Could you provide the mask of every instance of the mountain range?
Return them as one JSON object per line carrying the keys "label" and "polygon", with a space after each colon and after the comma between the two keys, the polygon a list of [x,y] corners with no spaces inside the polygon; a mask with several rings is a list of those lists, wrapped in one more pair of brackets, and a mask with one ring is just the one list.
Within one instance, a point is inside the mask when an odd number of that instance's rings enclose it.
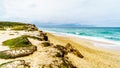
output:
{"label": "mountain range", "polygon": [[96,27],[92,25],[84,25],[72,23],[67,23],[61,24],[49,23],[38,23],[40,24],[36,23],[37,26],[40,27]]}

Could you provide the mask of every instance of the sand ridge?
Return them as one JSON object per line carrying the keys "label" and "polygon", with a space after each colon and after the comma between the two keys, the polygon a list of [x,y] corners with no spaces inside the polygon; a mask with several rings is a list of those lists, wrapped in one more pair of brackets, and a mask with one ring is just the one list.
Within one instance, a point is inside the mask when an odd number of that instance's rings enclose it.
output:
{"label": "sand ridge", "polygon": [[[72,46],[73,46],[77,49],[78,49],[80,53],[85,57],[83,58],[79,58],[74,55],[70,53],[67,56],[68,58],[71,62],[73,64],[76,66],[78,67],[76,68],[119,68],[120,66],[120,53],[113,51],[103,49],[93,46],[93,44],[89,41],[84,39],[80,39],[71,37],[68,37],[56,36],[50,33],[47,33],[48,37],[49,37],[49,41],[55,44],[55,45],[58,44],[65,46],[68,43],[72,44]],[[47,58],[47,59],[43,57],[42,56],[43,55],[47,57],[48,57],[47,54],[40,53],[41,50],[45,50],[47,48],[43,49],[41,46],[37,46],[38,51],[37,51],[33,54],[29,56],[17,58],[15,59],[10,59],[6,60],[4,59],[0,59],[0,64],[4,62],[7,62],[13,60],[17,60],[22,59],[27,61],[28,62],[34,63],[33,64],[32,68],[36,68],[36,67],[38,63],[40,64],[39,62],[41,62],[41,64],[44,63],[46,63],[47,65],[47,60],[53,59],[55,58]],[[0,39],[1,42],[8,39],[20,36],[21,35],[27,34],[29,35],[33,34],[31,35],[38,35],[38,32],[33,32],[17,31],[18,32],[14,31],[7,32],[5,31],[1,31],[0,34],[2,39]],[[41,43],[41,42],[29,38],[29,40],[30,40],[32,44],[37,45]],[[43,61],[38,59],[43,58],[45,59],[42,60],[46,60],[46,61]],[[50,61],[49,60],[48,65],[50,63],[52,62]],[[53,50],[51,49],[50,49],[51,51]],[[40,55],[41,55],[41,56],[37,56]],[[12,35],[13,34],[15,35]]]}

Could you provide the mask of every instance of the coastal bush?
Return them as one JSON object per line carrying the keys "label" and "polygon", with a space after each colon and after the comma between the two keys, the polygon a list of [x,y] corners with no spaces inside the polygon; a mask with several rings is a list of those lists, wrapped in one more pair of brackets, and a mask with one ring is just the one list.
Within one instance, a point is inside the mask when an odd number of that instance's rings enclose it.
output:
{"label": "coastal bush", "polygon": [[21,30],[34,31],[35,31],[39,29],[33,24],[29,24],[18,22],[0,22],[0,30],[7,30],[5,29],[10,28],[12,30]]}
{"label": "coastal bush", "polygon": [[25,47],[32,46],[32,45],[28,39],[27,37],[29,36],[24,35],[23,36],[11,39],[4,41],[3,44],[5,46],[9,46],[10,48],[14,48]]}
{"label": "coastal bush", "polygon": [[25,25],[21,25],[23,26],[16,26],[12,27],[11,31],[12,30],[26,30],[27,29]]}
{"label": "coastal bush", "polygon": [[5,30],[5,29],[0,27],[0,30]]}
{"label": "coastal bush", "polygon": [[25,25],[25,23],[15,22],[0,22],[0,27],[11,27],[16,26]]}
{"label": "coastal bush", "polygon": [[5,53],[1,51],[0,54],[0,58],[7,59],[11,58],[11,56],[6,54]]}
{"label": "coastal bush", "polygon": [[31,42],[27,39],[30,38],[36,39],[41,41],[42,39],[38,37],[35,36],[23,35],[22,36],[15,38],[7,40],[1,43],[5,46],[10,46],[8,47],[15,49],[13,48],[26,47],[32,46]]}
{"label": "coastal bush", "polygon": [[25,26],[26,24],[25,23],[15,22],[0,22],[0,30],[6,30],[6,28],[12,28],[18,26]]}

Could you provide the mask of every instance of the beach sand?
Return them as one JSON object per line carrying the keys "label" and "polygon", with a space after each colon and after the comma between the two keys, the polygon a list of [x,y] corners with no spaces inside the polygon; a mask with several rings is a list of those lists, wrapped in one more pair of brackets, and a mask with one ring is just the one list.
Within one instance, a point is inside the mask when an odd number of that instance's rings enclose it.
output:
{"label": "beach sand", "polygon": [[[50,33],[48,34],[49,38],[49,39],[52,43],[57,44],[62,44],[63,46],[67,44],[65,43],[69,43],[71,44],[80,51],[80,53],[85,57],[82,59],[78,58],[75,56],[71,54],[68,55],[68,56],[73,64],[77,66],[79,67],[77,68],[119,68],[120,66],[120,51],[116,51],[112,49],[113,50],[109,49],[108,49],[100,47],[95,47],[98,45],[94,46],[93,43],[93,42],[98,44],[101,43],[101,42],[93,41],[88,39],[78,38],[71,36],[65,36],[67,37],[63,36],[58,35],[60,36],[57,36]],[[106,43],[106,44],[110,45],[108,44],[112,45],[110,43]],[[102,41],[102,45],[104,43],[105,45],[105,42],[103,42]]]}
{"label": "beach sand", "polygon": [[[85,57],[83,58],[78,58],[78,57],[74,55],[69,53],[68,55],[67,55],[69,59],[72,63],[73,64],[76,66],[78,67],[76,68],[119,68],[120,66],[120,51],[117,50],[116,52],[113,48],[112,50],[110,49],[103,48],[99,47],[95,47],[97,46],[97,44],[101,43],[102,44],[106,42],[101,42],[93,41],[88,39],[78,38],[71,36],[60,36],[54,35],[50,33],[49,33],[47,34],[50,42],[54,44],[59,44],[64,46],[68,43],[72,44],[75,48],[79,50],[79,52]],[[35,65],[31,68],[35,68],[36,64],[40,62],[40,60],[39,62],[40,57],[44,58],[41,56],[39,56],[39,50],[41,50],[41,48],[38,44],[40,43],[38,41],[31,39],[31,42],[38,47],[38,51],[37,51],[33,54],[29,56],[17,58],[15,59],[4,60],[6,59],[0,59],[0,64],[4,62],[10,61],[13,60],[23,59],[27,61],[33,61],[30,63],[32,63]],[[20,36],[21,35],[27,34],[29,35],[33,34],[31,35],[35,35],[39,34],[36,32],[32,32],[16,31],[18,32],[14,31],[7,32],[5,31],[1,31],[0,34],[1,36],[0,43],[5,40],[8,39]],[[97,43],[96,46],[94,46],[93,42],[94,43]],[[111,45],[110,43],[106,43],[106,44],[110,44]],[[13,34],[15,35],[10,35]],[[2,46],[1,44],[0,46]]]}

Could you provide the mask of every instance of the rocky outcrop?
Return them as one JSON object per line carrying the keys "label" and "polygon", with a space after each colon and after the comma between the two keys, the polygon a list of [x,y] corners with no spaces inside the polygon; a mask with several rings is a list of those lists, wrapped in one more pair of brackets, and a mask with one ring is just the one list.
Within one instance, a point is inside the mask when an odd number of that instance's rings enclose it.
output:
{"label": "rocky outcrop", "polygon": [[[10,58],[14,58],[26,56],[31,54],[35,52],[36,50],[36,53],[32,55],[32,60],[30,57],[30,59],[25,61],[26,60],[20,60],[12,61],[5,63],[1,64],[0,67],[1,68],[77,68],[77,66],[73,65],[73,64],[72,60],[71,62],[68,56],[68,53],[71,53],[80,58],[84,58],[84,56],[75,48],[69,43],[68,44],[64,46],[60,45],[55,45],[50,42],[50,40],[48,40],[48,38],[47,34],[41,31],[40,32],[38,37],[41,39],[36,41],[41,42],[38,45],[34,46],[27,47],[23,47],[18,49],[10,50],[1,51],[0,54],[1,54],[0,57],[3,56],[1,57],[6,59]],[[29,37],[31,38],[38,39],[35,37]],[[33,56],[34,56],[36,57],[33,58]],[[37,49],[38,47],[38,51]],[[25,62],[27,61],[27,63]]]}
{"label": "rocky outcrop", "polygon": [[26,63],[24,60],[14,60],[16,61],[12,61],[4,63],[0,65],[0,68],[29,68],[31,67],[27,64]]}
{"label": "rocky outcrop", "polygon": [[53,47],[57,49],[60,51],[60,52],[55,55],[58,57],[65,57],[63,56],[67,55],[67,53],[68,53],[66,48],[65,47],[60,45],[56,45],[56,46]]}
{"label": "rocky outcrop", "polygon": [[[78,67],[74,66],[67,56],[68,53],[72,53],[80,58],[83,58],[83,55],[76,49],[70,44],[69,43],[65,46],[59,45],[50,44],[50,42],[43,42],[41,45],[43,50],[39,51],[42,53],[43,55],[43,53],[47,55],[49,57],[43,56],[43,57],[47,59],[48,58],[52,58],[50,59],[48,59],[46,62],[44,61],[46,63],[50,62],[50,61],[51,59],[51,62],[52,63],[46,64],[40,64],[40,66],[38,67],[45,68],[76,68]],[[45,43],[49,43],[49,47],[48,45],[47,48]],[[38,64],[39,66],[39,63]]]}
{"label": "rocky outcrop", "polygon": [[40,45],[45,47],[53,45],[53,44],[48,41],[44,41],[41,43],[42,44]]}
{"label": "rocky outcrop", "polygon": [[[77,56],[81,58],[85,57],[76,49],[69,43],[64,47],[65,46],[57,45],[53,47],[56,48],[62,52],[61,56],[65,57],[63,56],[69,54],[67,53],[72,53]],[[59,55],[60,57],[60,54]]]}
{"label": "rocky outcrop", "polygon": [[43,32],[44,31],[39,31],[39,36],[38,37],[42,39],[44,41],[48,41],[48,38],[47,33]]}
{"label": "rocky outcrop", "polygon": [[39,29],[33,24],[26,24],[27,31],[37,31]]}
{"label": "rocky outcrop", "polygon": [[77,56],[81,58],[85,57],[75,48],[69,43],[65,46],[65,47],[67,51],[68,52],[72,53]]}
{"label": "rocky outcrop", "polygon": [[[39,45],[39,49],[37,53],[37,55],[32,61],[30,65],[31,66],[37,65],[34,67],[32,68],[75,68],[77,67],[73,65],[68,59],[65,55],[67,55],[66,48],[60,45],[56,45],[52,44],[49,42],[46,41],[44,42]],[[46,43],[50,45],[49,46],[47,45],[46,47]],[[37,59],[37,61],[33,61],[36,59]],[[35,63],[37,64],[34,64]]]}
{"label": "rocky outcrop", "polygon": [[1,50],[0,55],[1,53],[0,58],[8,59],[11,58],[15,58],[29,55],[36,51],[37,49],[37,47],[35,46],[31,46],[29,47],[23,47],[18,49],[8,50],[2,51]]}

